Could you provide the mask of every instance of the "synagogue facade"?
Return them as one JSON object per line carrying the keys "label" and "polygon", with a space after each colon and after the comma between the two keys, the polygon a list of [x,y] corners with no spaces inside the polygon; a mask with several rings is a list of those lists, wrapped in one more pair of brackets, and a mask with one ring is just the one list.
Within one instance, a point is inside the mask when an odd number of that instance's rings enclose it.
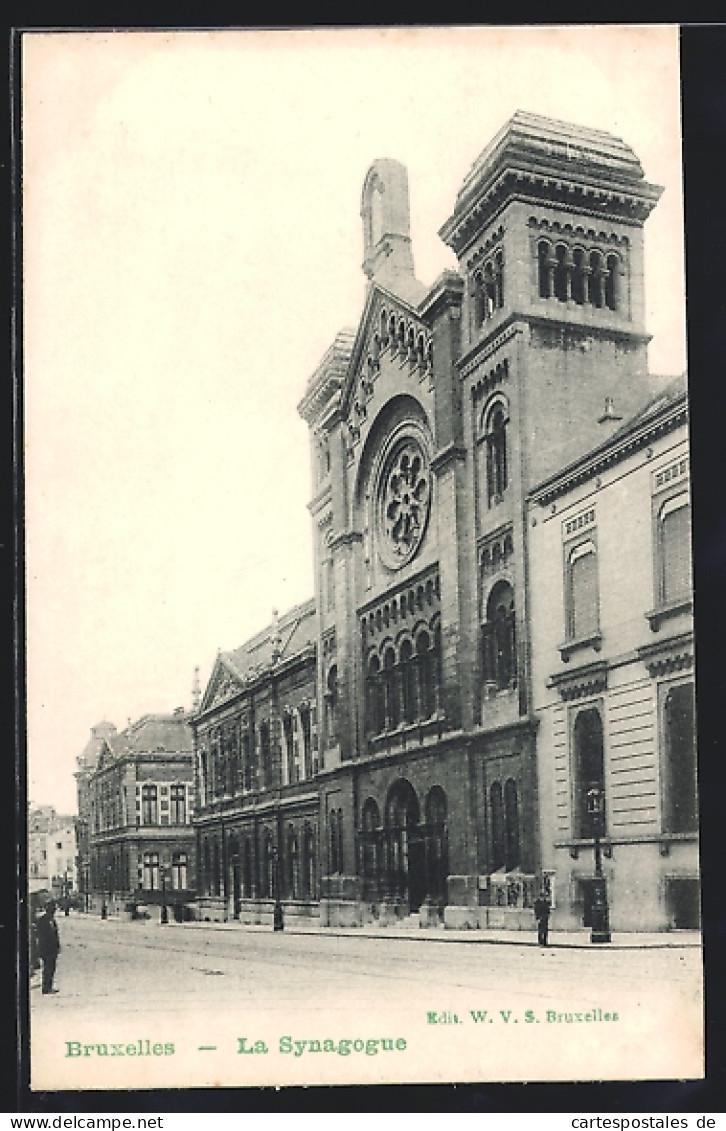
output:
{"label": "synagogue facade", "polygon": [[[573,469],[622,442],[622,428],[647,429],[659,382],[648,373],[644,301],[643,226],[660,195],[629,146],[609,134],[517,112],[475,161],[439,234],[459,264],[426,287],[415,275],[406,169],[393,159],[375,161],[364,180],[361,209],[367,294],[358,327],[338,333],[309,380],[298,409],[309,429],[313,468],[312,515],[315,599],[280,618],[236,652],[219,656],[194,724],[197,779],[196,824],[202,917],[262,921],[277,900],[292,914],[319,916],[323,925],[402,921],[422,926],[531,928],[533,899],[544,883],[556,898],[554,925],[584,921],[592,829],[578,825],[577,762],[598,769],[613,822],[627,796],[640,797],[636,745],[613,755],[584,762],[561,738],[568,684],[558,669],[606,663],[613,691],[626,651],[643,681],[672,627],[681,636],[691,630],[688,602],[669,620],[650,590],[641,613],[646,630],[627,644],[579,619],[571,637],[552,620],[557,584],[593,586],[585,549],[571,563],[541,518],[553,490],[565,507],[592,509]],[[635,881],[622,883],[612,910],[614,928],[675,926],[664,891],[668,791],[683,787],[686,771],[653,769],[666,755],[657,714],[677,713],[681,747],[694,718],[683,693],[672,708],[653,707],[649,842]],[[608,508],[623,524],[654,523],[654,497],[628,489],[629,475],[648,477],[628,449],[608,493]],[[639,538],[628,563],[633,577],[652,579],[657,545]],[[690,560],[688,521],[681,515],[671,527],[681,560]],[[696,874],[695,843],[687,843],[677,865],[691,878]],[[631,910],[641,884],[654,890],[641,919]],[[616,569],[599,578],[604,611],[606,587],[619,585]],[[687,445],[684,395],[676,429],[680,445]],[[669,852],[682,853],[675,829],[668,835]],[[652,704],[667,702],[668,691],[652,690]],[[640,835],[620,822],[623,837]]]}

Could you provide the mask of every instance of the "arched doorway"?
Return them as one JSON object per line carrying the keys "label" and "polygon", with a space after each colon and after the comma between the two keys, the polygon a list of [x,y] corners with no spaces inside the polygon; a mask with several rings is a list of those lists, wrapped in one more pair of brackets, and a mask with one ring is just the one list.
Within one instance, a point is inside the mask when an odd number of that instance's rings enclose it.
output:
{"label": "arched doorway", "polygon": [[426,895],[426,849],[423,831],[420,826],[420,810],[416,792],[407,780],[399,779],[389,790],[386,806],[386,878],[389,897],[408,903],[409,912],[418,911]]}

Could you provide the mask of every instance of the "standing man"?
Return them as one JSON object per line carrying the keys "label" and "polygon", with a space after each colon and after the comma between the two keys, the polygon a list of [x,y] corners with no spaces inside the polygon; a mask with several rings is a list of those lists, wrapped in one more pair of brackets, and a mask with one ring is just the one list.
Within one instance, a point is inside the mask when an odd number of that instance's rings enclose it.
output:
{"label": "standing man", "polygon": [[543,889],[535,901],[534,906],[534,912],[538,927],[538,942],[540,946],[548,946],[548,940],[549,919],[550,911],[550,902],[546,891]]}
{"label": "standing man", "polygon": [[43,915],[36,922],[37,948],[37,953],[42,962],[42,993],[46,994],[59,992],[53,986],[57,957],[60,947],[58,929],[55,919],[55,902],[51,900],[46,905]]}

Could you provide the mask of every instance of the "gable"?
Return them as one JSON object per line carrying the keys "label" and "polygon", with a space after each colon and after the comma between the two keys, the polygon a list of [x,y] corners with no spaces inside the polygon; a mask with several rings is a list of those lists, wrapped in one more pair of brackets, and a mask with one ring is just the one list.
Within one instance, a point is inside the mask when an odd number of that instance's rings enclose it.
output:
{"label": "gable", "polygon": [[201,709],[204,710],[230,699],[239,694],[244,689],[244,683],[233,673],[223,656],[218,656],[214,668],[202,700]]}
{"label": "gable", "polygon": [[401,386],[407,382],[426,379],[426,385],[430,384],[432,377],[431,332],[413,307],[376,283],[370,288],[353,347],[346,377],[342,391],[342,413],[347,422],[351,444],[355,445],[359,439],[362,423],[369,414],[368,406],[375,394],[375,386],[385,355],[396,362],[401,372]]}

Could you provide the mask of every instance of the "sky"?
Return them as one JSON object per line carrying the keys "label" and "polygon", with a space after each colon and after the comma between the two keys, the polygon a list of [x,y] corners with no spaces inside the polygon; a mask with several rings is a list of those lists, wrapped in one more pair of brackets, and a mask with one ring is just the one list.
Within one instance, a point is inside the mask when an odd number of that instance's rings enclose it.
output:
{"label": "sky", "polygon": [[437,235],[467,172],[489,140],[518,108],[609,131],[633,146],[649,180],[666,189],[646,226],[646,296],[651,372],[676,375],[685,369],[683,252],[677,28],[649,27],[375,28],[285,31],[39,32],[23,36],[22,122],[26,568],[28,791],[32,802],[75,812],[75,761],[101,719],[122,727],[144,714],[191,706],[195,666],[204,689],[218,651],[237,648],[272,617],[313,594],[308,433],[296,410],[309,377],[340,328],[356,326],[365,295],[360,197],[366,171],[377,158],[393,157],[408,166],[416,275],[427,285],[456,260]]}

